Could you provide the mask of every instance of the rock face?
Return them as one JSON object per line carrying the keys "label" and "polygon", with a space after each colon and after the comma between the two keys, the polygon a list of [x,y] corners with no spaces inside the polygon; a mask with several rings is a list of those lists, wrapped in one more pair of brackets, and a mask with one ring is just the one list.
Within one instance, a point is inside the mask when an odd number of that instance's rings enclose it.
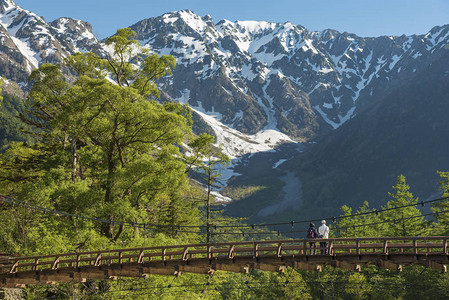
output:
{"label": "rock face", "polygon": [[[388,192],[397,175],[404,174],[417,189],[422,198],[438,192],[436,170],[449,170],[449,162],[445,152],[449,125],[447,119],[449,87],[449,25],[435,27],[425,35],[366,37],[329,30],[314,33],[299,25],[250,21],[213,21],[210,16],[201,17],[187,9],[143,20],[131,26],[140,42],[152,52],[164,55],[172,55],[178,60],[173,75],[159,81],[163,100],[171,99],[188,104],[197,112],[195,117],[200,128],[215,134],[226,153],[236,158],[248,153],[260,152],[247,165],[241,164],[235,169],[243,175],[238,180],[249,186],[268,187],[252,198],[229,204],[226,209],[234,215],[251,215],[247,208],[257,208],[260,216],[275,217],[266,213],[274,207],[284,208],[288,195],[302,194],[300,211],[309,216],[311,210],[317,215],[338,213],[337,209],[341,204],[359,205],[364,199],[376,204]],[[74,52],[93,51],[101,55],[107,54],[107,47],[95,37],[89,24],[80,20],[61,18],[48,23],[40,17],[18,6],[11,0],[0,0],[0,74],[24,87],[31,70],[43,63],[58,63]],[[284,145],[276,151],[267,151],[284,141],[311,141],[312,145],[299,154],[295,144]],[[301,192],[290,188],[291,177],[301,182]],[[286,209],[284,218],[296,219],[300,214],[296,211]],[[251,155],[241,158],[250,160]]]}
{"label": "rock face", "polygon": [[449,47],[440,58],[424,69],[415,77],[377,100],[375,104],[359,114],[333,133],[283,165],[294,173],[303,182],[303,211],[314,211],[314,208],[320,208],[319,215],[326,209],[328,215],[336,214],[342,205],[357,207],[364,201],[369,201],[371,207],[379,208],[389,200],[388,192],[393,192],[391,187],[395,184],[397,176],[404,175],[411,188],[411,192],[421,200],[438,198],[441,193],[439,183],[441,179],[436,171],[449,171],[449,158],[447,151],[449,144],[449,119],[447,115],[449,108]]}
{"label": "rock face", "polygon": [[161,83],[163,87],[171,97],[188,102],[194,107],[210,112],[220,112],[222,122],[245,133],[254,133],[264,129],[276,129],[298,140],[309,140],[340,126],[382,95],[406,81],[411,79],[424,68],[441,57],[445,46],[449,44],[449,26],[435,27],[426,35],[412,36],[364,38],[351,34],[328,30],[321,32],[313,32],[290,23],[278,24],[265,22],[245,21],[232,22],[224,20],[215,24],[209,16],[200,17],[187,9],[140,21],[130,27],[138,33],[138,39],[154,52],[173,55],[179,60],[174,76]]}
{"label": "rock face", "polygon": [[[424,35],[365,38],[332,30],[313,32],[299,25],[250,21],[231,22],[225,19],[215,24],[210,16],[201,17],[188,10],[182,10],[143,20],[130,27],[137,32],[138,40],[152,51],[159,54],[169,54],[176,57],[178,63],[173,75],[158,82],[168,97],[188,103],[196,110],[215,116],[222,123],[244,134],[255,134],[264,130],[278,131],[298,141],[307,141],[315,139],[335,129],[374,103],[379,96],[388,93],[404,82],[409,80],[440,57],[449,43],[449,26],[436,27]],[[40,17],[18,6],[11,0],[0,0],[0,72],[10,79],[23,84],[32,69],[45,62],[58,63],[66,56],[78,51],[93,51],[105,54],[106,49],[93,34],[89,23],[64,17],[49,23]]]}
{"label": "rock face", "polygon": [[63,58],[75,52],[82,51],[89,51],[97,49],[98,42],[96,38],[92,33],[92,29],[89,23],[67,18],[62,18],[52,22],[48,23],[42,18],[18,6],[11,0],[0,0],[0,73],[7,78],[22,84],[26,82],[31,70],[37,67],[42,63],[57,63],[61,62]]}

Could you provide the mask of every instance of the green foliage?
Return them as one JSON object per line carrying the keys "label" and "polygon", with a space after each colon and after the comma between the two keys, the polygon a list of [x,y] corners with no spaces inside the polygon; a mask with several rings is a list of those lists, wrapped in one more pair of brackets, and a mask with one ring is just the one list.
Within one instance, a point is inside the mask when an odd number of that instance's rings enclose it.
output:
{"label": "green foliage", "polygon": [[[367,201],[354,213],[363,215],[339,219],[336,227],[347,228],[336,233],[342,237],[401,236],[438,235],[447,234],[446,219],[448,214],[440,213],[436,219],[436,222],[425,220],[417,206],[418,199],[413,196],[404,176],[400,175],[397,179],[396,183],[393,187],[394,192],[388,194],[392,199],[376,214],[374,209],[370,209]],[[345,293],[351,295],[352,299],[443,299],[447,298],[449,277],[447,273],[441,273],[419,266],[409,266],[401,273],[374,268],[365,268],[361,274],[356,273],[342,274],[341,283],[336,289],[344,289]],[[443,192],[443,196],[447,195],[449,172],[439,172],[441,179],[441,188]],[[448,201],[440,201],[433,205],[432,210],[440,212],[449,208]],[[342,206],[342,216],[349,216],[355,212],[349,206]],[[408,205],[408,207],[396,208]]]}
{"label": "green foliage", "polygon": [[189,168],[186,172],[193,170],[197,172],[205,183],[207,187],[207,193],[205,201],[206,207],[206,241],[208,244],[211,240],[211,204],[213,200],[212,190],[222,188],[217,184],[221,175],[219,172],[222,168],[230,163],[230,158],[221,151],[221,149],[217,149],[213,144],[214,138],[205,133],[204,133],[193,139],[189,144],[189,146],[192,150],[192,154],[186,158]]}
{"label": "green foliage", "polygon": [[363,274],[359,273],[354,273],[348,276],[348,281],[346,285],[345,292],[352,296],[354,300],[355,299],[364,299],[368,298],[369,294],[371,293],[372,289],[370,285],[367,285],[367,279]]}
{"label": "green foliage", "polygon": [[[435,214],[435,218],[437,222],[435,228],[435,232],[438,232],[439,235],[449,235],[449,199],[444,201],[433,203],[432,210]],[[440,176],[440,189],[442,192],[442,197],[449,197],[449,172],[443,172],[439,171],[438,173]]]}
{"label": "green foliage", "polygon": [[3,86],[5,78],[4,80],[4,77],[0,77],[0,106],[1,106],[3,99],[2,95],[1,94],[1,87]]}
{"label": "green foliage", "polygon": [[[380,213],[380,220],[384,221],[389,220],[397,220],[399,221],[388,224],[384,232],[390,232],[390,235],[395,236],[415,236],[426,235],[429,231],[429,224],[424,219],[416,205],[398,209],[394,209]],[[396,192],[388,194],[393,199],[388,202],[386,206],[381,208],[384,210],[418,203],[418,198],[414,198],[406,181],[405,176],[401,175],[397,177],[396,185],[392,187]]]}
{"label": "green foliage", "polygon": [[215,274],[212,280],[217,284],[218,298],[225,299],[312,299],[307,286],[300,273],[289,268],[282,274],[270,272],[256,271],[251,272],[247,275],[237,274],[232,274],[221,272]]}
{"label": "green foliage", "polygon": [[19,141],[26,142],[31,144],[34,143],[35,139],[27,135],[25,132],[30,131],[31,127],[23,122],[17,117],[20,113],[24,113],[24,100],[15,96],[7,94],[4,94],[2,103],[0,100],[0,152],[4,152],[8,146],[8,144],[14,141]]}
{"label": "green foliage", "polygon": [[[160,57],[156,54],[146,56],[148,50],[141,46],[135,38],[137,34],[128,28],[118,29],[116,34],[108,39],[106,44],[114,48],[114,54],[110,56],[103,62],[105,66],[117,83],[118,85],[135,88],[139,94],[145,96],[153,96],[158,98],[160,93],[153,81],[163,76],[172,74],[172,70],[176,64],[175,57],[164,55]],[[137,68],[133,65],[138,62],[140,63],[140,68]]]}
{"label": "green foliage", "polygon": [[232,198],[234,202],[235,201],[249,197],[254,194],[268,187],[263,186],[246,186],[230,187],[228,186],[223,189],[222,193],[223,195]]}
{"label": "green foliage", "polygon": [[[163,245],[203,242],[205,234],[213,242],[250,239],[242,235],[228,235],[228,228],[211,229],[215,225],[243,223],[241,219],[226,218],[221,210],[211,211],[212,190],[219,187],[220,168],[229,163],[229,158],[213,145],[214,138],[208,134],[191,135],[192,117],[190,108],[174,103],[158,103],[159,92],[154,82],[162,76],[171,74],[176,62],[172,56],[149,55],[138,43],[132,30],[124,28],[106,42],[114,52],[104,59],[92,53],[78,53],[67,58],[64,67],[46,64],[33,71],[29,79],[31,88],[26,104],[10,95],[5,95],[0,109],[1,139],[5,150],[0,155],[0,194],[5,194],[46,208],[110,221],[105,223],[73,216],[59,215],[6,204],[0,206],[0,252],[17,253],[24,255]],[[27,298],[152,299],[349,299],[421,299],[430,296],[433,300],[447,297],[449,276],[416,266],[405,267],[403,274],[366,266],[360,274],[327,267],[321,274],[295,270],[288,268],[284,274],[256,271],[244,275],[217,271],[213,276],[189,274],[170,278],[152,275],[144,279],[121,279],[116,282],[104,281],[90,281],[82,285],[70,283],[52,287],[33,286],[26,289]],[[434,204],[432,210],[439,213],[435,222],[426,221],[416,205],[418,199],[413,196],[405,179],[401,174],[389,194],[390,200],[377,215],[366,201],[356,212],[359,216],[340,219],[330,234],[344,237],[371,236],[412,236],[430,234],[433,226],[439,234],[449,234],[449,201]],[[141,223],[209,225],[209,231],[198,234],[177,231],[175,227],[145,229],[117,224],[116,220]],[[235,199],[253,197],[266,186],[250,186],[224,191]],[[190,171],[196,171],[208,186],[207,194],[189,182]],[[449,172],[440,172],[442,196],[449,196]],[[343,217],[351,215],[353,208],[342,206]],[[188,156],[180,150],[186,142],[190,146]],[[200,202],[207,202],[206,213],[198,209]],[[69,70],[72,78],[67,78],[60,69]],[[256,227],[252,232],[269,230]],[[20,128],[24,129],[22,135],[18,134]],[[324,195],[331,190],[322,189]]]}
{"label": "green foliage", "polygon": [[[135,34],[130,29],[121,29],[106,42],[115,51],[105,59],[91,53],[78,53],[67,58],[64,69],[68,69],[75,78],[67,78],[61,71],[61,66],[44,64],[32,72],[29,81],[31,87],[25,110],[20,112],[20,119],[35,130],[29,132],[37,140],[37,144],[10,143],[9,148],[0,158],[0,192],[31,203],[73,214],[109,220],[109,224],[76,219],[72,217],[44,215],[19,208],[14,222],[2,217],[6,229],[0,234],[0,248],[15,253],[41,253],[71,250],[80,242],[91,249],[117,243],[122,245],[142,238],[150,238],[162,230],[144,231],[116,224],[115,220],[143,223],[176,224],[200,224],[198,204],[187,200],[185,196],[190,190],[184,157],[179,150],[184,142],[191,138],[191,112],[187,107],[174,103],[161,104],[153,100],[160,94],[153,81],[169,73],[176,63],[174,57],[150,55],[133,39]],[[163,232],[175,236],[177,231],[168,226]],[[6,208],[0,212],[6,216],[15,209]],[[191,236],[183,236],[189,240]],[[116,80],[111,82],[108,77]]]}
{"label": "green foliage", "polygon": [[[355,212],[356,216],[350,217],[342,218],[337,222],[338,234],[341,237],[372,237],[403,236],[418,236],[432,233],[432,225],[429,221],[425,220],[417,206],[418,198],[414,198],[404,176],[400,175],[397,179],[396,185],[392,187],[396,192],[388,194],[392,199],[376,213],[376,209],[370,209],[368,202],[365,201],[361,207]],[[341,209],[343,213],[342,216],[348,216],[353,214],[352,209],[344,205]]]}
{"label": "green foliage", "polygon": [[[365,201],[362,205],[357,211],[353,212],[351,207],[345,206],[341,208],[342,212],[342,216],[349,216],[356,213],[356,216],[350,217],[340,218],[337,224],[336,233],[338,237],[354,237],[361,236],[365,237],[374,236],[382,236],[383,232],[382,227],[378,225],[368,226],[357,226],[360,225],[371,224],[376,223],[380,221],[378,217],[374,214],[368,212],[374,212],[374,209],[370,209],[368,202]],[[331,227],[331,236],[334,232]]]}

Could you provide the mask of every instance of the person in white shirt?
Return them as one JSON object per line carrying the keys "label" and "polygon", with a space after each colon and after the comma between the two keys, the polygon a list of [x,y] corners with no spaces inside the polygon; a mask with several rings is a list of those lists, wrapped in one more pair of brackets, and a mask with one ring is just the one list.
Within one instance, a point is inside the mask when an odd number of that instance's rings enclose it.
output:
{"label": "person in white shirt", "polygon": [[[321,221],[322,225],[318,228],[320,238],[327,239],[329,238],[329,228],[330,227],[326,226],[326,221],[324,220]],[[320,242],[321,254],[328,254],[327,243],[328,242]]]}

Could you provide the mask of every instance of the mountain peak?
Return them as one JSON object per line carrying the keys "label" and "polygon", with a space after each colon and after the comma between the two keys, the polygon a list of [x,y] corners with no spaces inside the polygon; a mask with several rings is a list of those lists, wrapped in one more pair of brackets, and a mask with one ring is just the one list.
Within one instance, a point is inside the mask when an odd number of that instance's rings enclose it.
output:
{"label": "mountain peak", "polygon": [[187,9],[179,11],[178,10],[177,14],[189,27],[198,32],[204,32],[205,29],[208,25],[200,16],[191,11]]}
{"label": "mountain peak", "polygon": [[83,30],[83,31],[87,29],[90,32],[92,32],[92,28],[91,24],[85,21],[80,20],[67,17],[61,17],[51,22],[50,24],[54,27],[59,30],[65,30],[66,28],[71,30],[73,31],[77,30],[79,31]]}
{"label": "mountain peak", "polygon": [[0,0],[0,13],[3,13],[13,8],[17,7],[17,5],[14,1],[10,0]]}
{"label": "mountain peak", "polygon": [[249,32],[253,34],[269,31],[273,30],[278,25],[275,23],[273,23],[265,21],[238,21],[234,23],[236,23],[238,27],[244,29]]}

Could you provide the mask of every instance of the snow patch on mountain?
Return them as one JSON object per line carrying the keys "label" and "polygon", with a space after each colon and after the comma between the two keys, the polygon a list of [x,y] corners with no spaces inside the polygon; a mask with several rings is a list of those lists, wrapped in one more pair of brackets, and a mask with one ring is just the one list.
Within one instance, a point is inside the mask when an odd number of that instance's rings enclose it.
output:
{"label": "snow patch on mountain", "polygon": [[210,112],[206,114],[201,107],[191,108],[200,115],[214,131],[217,137],[216,145],[223,145],[223,152],[232,158],[236,158],[244,155],[245,154],[267,151],[271,151],[277,146],[282,143],[290,142],[294,142],[290,137],[276,130],[264,130],[253,135],[249,135],[242,133],[223,124],[218,120],[222,117],[217,112],[215,115]]}
{"label": "snow patch on mountain", "polygon": [[[221,141],[229,141],[236,148],[245,148],[241,151],[229,150],[232,156],[270,149],[280,140],[286,141],[287,134],[299,140],[308,140],[333,128],[337,128],[355,115],[358,105],[363,105],[421,70],[421,65],[433,62],[449,43],[449,26],[436,27],[424,35],[364,38],[351,34],[328,30],[320,32],[310,31],[299,25],[258,21],[231,21],[223,20],[215,24],[210,16],[200,17],[188,9],[144,20],[131,26],[137,32],[140,43],[154,53],[176,56],[178,66],[170,77],[160,84],[170,96],[183,103],[196,103],[196,109],[213,117],[208,122],[218,131],[227,131]],[[0,0],[0,25],[7,30],[2,32],[13,51],[21,56],[18,60],[28,73],[43,62],[58,62],[75,51],[109,51],[105,45],[98,43],[89,23],[68,18],[61,18],[49,23],[36,15],[19,7],[11,0]],[[258,140],[257,131],[274,136],[264,141]],[[239,131],[252,133],[246,136]],[[15,61],[4,68],[11,68]],[[208,111],[201,106],[201,100]],[[244,140],[252,141],[245,145]]]}

